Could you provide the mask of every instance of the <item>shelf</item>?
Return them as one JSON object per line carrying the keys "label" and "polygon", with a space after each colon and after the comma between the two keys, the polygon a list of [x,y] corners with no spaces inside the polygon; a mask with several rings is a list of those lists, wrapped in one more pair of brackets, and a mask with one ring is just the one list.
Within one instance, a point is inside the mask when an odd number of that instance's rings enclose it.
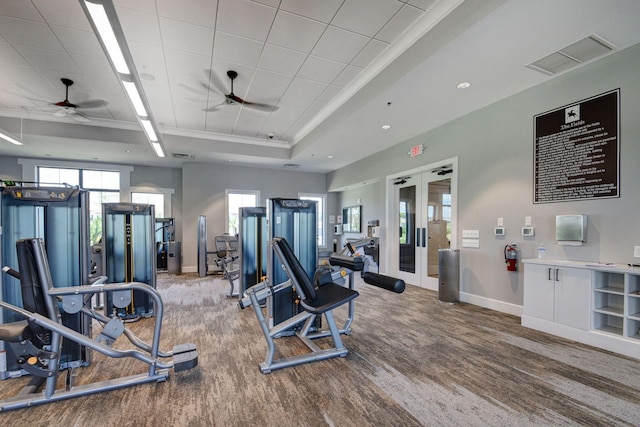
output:
{"label": "shelf", "polygon": [[622,335],[623,333],[623,329],[619,327],[610,325],[606,325],[593,329],[599,332],[603,332],[618,335]]}
{"label": "shelf", "polygon": [[624,295],[624,290],[618,287],[602,287],[600,288],[594,288],[594,291],[597,292],[607,293],[619,295]]}
{"label": "shelf", "polygon": [[635,314],[630,314],[627,316],[628,318],[633,320],[640,321],[640,313],[633,313]]}
{"label": "shelf", "polygon": [[623,308],[619,307],[606,306],[602,307],[594,308],[594,312],[621,317],[625,315],[624,314]]}

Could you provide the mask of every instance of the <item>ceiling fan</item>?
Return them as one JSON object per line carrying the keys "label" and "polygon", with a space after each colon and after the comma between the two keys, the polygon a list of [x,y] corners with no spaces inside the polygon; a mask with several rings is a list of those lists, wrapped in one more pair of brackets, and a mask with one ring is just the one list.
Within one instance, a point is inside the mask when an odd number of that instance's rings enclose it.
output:
{"label": "ceiling fan", "polygon": [[73,80],[66,78],[61,78],[62,83],[66,86],[65,99],[62,101],[51,104],[58,107],[56,112],[53,115],[57,117],[70,117],[79,122],[88,122],[89,120],[84,113],[78,110],[85,109],[89,109],[102,107],[107,105],[106,101],[101,99],[87,100],[77,104],[75,104],[69,101],[69,87],[74,84]]}
{"label": "ceiling fan", "polygon": [[213,71],[209,70],[210,78],[211,83],[218,87],[213,87],[208,84],[202,84],[206,89],[215,91],[224,94],[225,99],[222,103],[206,108],[205,111],[214,111],[224,104],[240,104],[246,107],[258,110],[270,112],[278,110],[278,106],[270,104],[252,102],[245,100],[234,94],[234,80],[238,77],[238,73],[234,70],[230,70],[226,73],[230,80],[230,93],[225,94],[219,81],[215,81]]}

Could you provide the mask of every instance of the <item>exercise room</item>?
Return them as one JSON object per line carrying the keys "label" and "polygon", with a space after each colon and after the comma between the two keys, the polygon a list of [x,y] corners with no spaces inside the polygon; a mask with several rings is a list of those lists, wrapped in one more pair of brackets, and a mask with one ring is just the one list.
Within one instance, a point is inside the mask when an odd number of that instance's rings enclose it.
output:
{"label": "exercise room", "polygon": [[130,0],[13,0],[0,2],[0,422],[7,426],[158,426],[637,426],[640,419],[640,172],[640,2],[588,0]]}

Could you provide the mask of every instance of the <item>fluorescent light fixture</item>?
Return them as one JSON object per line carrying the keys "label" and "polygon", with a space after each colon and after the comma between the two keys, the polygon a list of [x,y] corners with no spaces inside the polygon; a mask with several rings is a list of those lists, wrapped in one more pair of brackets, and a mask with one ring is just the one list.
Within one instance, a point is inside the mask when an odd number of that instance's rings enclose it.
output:
{"label": "fluorescent light fixture", "polygon": [[133,108],[149,142],[157,155],[161,157],[165,157],[163,145],[149,105],[147,100],[131,54],[129,50],[123,30],[120,24],[113,0],[79,0],[82,7],[109,61]]}
{"label": "fluorescent light fixture", "polygon": [[160,157],[165,157],[165,155],[161,146],[158,142],[152,142],[151,144],[156,153],[157,156]]}
{"label": "fluorescent light fixture", "polygon": [[130,74],[129,68],[121,50],[120,45],[113,30],[111,23],[106,13],[104,6],[100,4],[96,4],[85,0],[84,2],[88,11],[89,12],[99,34],[117,72],[124,74]]}
{"label": "fluorescent light fixture", "polygon": [[154,129],[150,121],[151,120],[144,119],[140,119],[140,121],[149,140],[153,143],[158,141],[158,139]]}
{"label": "fluorescent light fixture", "polygon": [[148,115],[144,105],[137,88],[134,82],[124,81],[123,79],[122,83],[127,93],[127,94],[133,105],[137,115],[141,117],[147,117]]}
{"label": "fluorescent light fixture", "polygon": [[23,145],[23,142],[5,133],[4,131],[0,131],[0,138],[1,138],[13,144],[18,145]]}

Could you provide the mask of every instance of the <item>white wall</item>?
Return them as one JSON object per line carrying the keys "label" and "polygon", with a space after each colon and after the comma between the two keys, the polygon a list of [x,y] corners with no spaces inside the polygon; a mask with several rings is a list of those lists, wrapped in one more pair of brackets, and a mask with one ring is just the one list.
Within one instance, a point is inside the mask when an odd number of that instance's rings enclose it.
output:
{"label": "white wall", "polygon": [[[377,177],[384,181],[386,176],[458,156],[458,227],[457,244],[461,247],[460,231],[464,229],[480,229],[480,249],[461,249],[461,292],[476,298],[483,305],[491,306],[494,301],[518,306],[522,304],[522,265],[517,273],[507,272],[502,258],[505,243],[518,242],[522,258],[535,257],[538,244],[544,241],[549,257],[564,259],[629,263],[633,261],[633,245],[640,245],[640,221],[636,218],[640,207],[640,119],[640,88],[637,71],[640,67],[640,44],[555,78],[544,84],[511,97],[329,174],[327,181],[330,189],[335,189]],[[621,88],[621,165],[620,198],[578,201],[533,205],[533,116],[617,88]],[[569,213],[587,214],[589,219],[588,242],[580,247],[560,247],[555,244],[555,215]],[[364,210],[384,222],[385,210],[380,208],[379,200],[384,200],[386,187],[379,185],[374,196],[366,196]],[[519,234],[526,216],[531,216],[536,232],[536,237],[524,238]],[[498,217],[503,217],[507,233],[506,239],[494,237],[492,232]],[[427,147],[423,155],[413,159],[406,155],[410,147],[421,143]],[[344,193],[340,204],[351,203],[358,192],[357,188]],[[386,244],[383,231],[382,245]]]}
{"label": "white wall", "polygon": [[[197,272],[197,220],[200,215],[207,216],[207,243],[209,248],[214,247],[214,236],[226,233],[225,190],[258,190],[261,195],[261,206],[266,206],[266,198],[298,198],[298,193],[326,193],[326,174],[307,173],[285,170],[277,170],[250,168],[240,166],[201,164],[192,163],[183,166],[183,181],[182,194],[184,207],[183,258],[183,272]],[[328,215],[334,210],[336,195],[328,195],[327,208]]]}

